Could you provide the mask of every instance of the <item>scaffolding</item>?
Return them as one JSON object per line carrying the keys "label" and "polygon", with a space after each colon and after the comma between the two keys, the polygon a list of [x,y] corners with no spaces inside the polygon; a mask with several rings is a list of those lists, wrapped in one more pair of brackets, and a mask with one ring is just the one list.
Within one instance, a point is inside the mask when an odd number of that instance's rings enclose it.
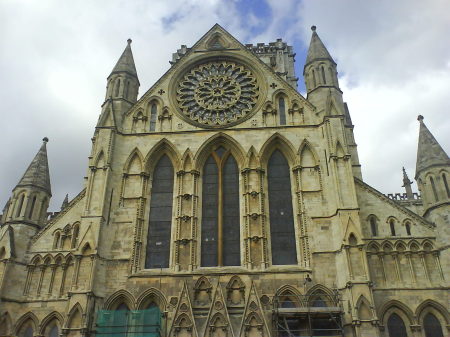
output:
{"label": "scaffolding", "polygon": [[273,299],[273,320],[272,324],[274,337],[312,337],[321,336],[340,337],[344,336],[344,332],[342,324],[342,319],[343,309],[338,294],[329,295],[324,293],[307,295],[299,295],[290,293],[288,294],[275,295]]}
{"label": "scaffolding", "polygon": [[103,337],[161,337],[161,313],[158,307],[153,307],[145,310],[99,310],[97,314],[96,332],[96,336]]}

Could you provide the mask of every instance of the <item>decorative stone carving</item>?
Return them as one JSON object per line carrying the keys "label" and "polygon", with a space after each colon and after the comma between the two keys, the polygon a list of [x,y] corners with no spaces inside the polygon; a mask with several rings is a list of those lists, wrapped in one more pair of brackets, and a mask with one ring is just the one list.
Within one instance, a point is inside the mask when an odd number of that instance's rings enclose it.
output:
{"label": "decorative stone carving", "polygon": [[196,66],[181,79],[177,88],[177,99],[181,112],[190,120],[199,124],[210,127],[227,125],[238,121],[252,112],[258,98],[258,86],[256,78],[249,69],[242,65],[231,61],[215,61],[213,62],[207,62]]}

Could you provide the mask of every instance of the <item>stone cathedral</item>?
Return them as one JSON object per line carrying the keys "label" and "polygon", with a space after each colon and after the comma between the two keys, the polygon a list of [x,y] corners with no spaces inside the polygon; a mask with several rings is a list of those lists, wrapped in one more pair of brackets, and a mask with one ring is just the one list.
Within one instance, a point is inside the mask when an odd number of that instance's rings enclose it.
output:
{"label": "stone cathedral", "polygon": [[419,136],[415,177],[420,193],[413,193],[407,173],[403,172],[405,192],[385,195],[363,181],[351,117],[339,86],[336,63],[320,39],[314,26],[303,74],[307,90],[306,99],[297,90],[293,48],[280,39],[268,44],[242,44],[217,24],[191,47],[182,46],[172,57],[170,69],[138,99],[139,81],[129,41],[108,78],[106,95],[95,130],[83,189],[71,200],[65,199],[59,212],[48,213],[51,187],[47,155],[47,137],[14,189],[1,215],[0,240],[0,336],[37,337],[95,336],[102,337],[296,337],[304,336],[387,337],[442,337],[450,335],[450,159],[419,115]]}

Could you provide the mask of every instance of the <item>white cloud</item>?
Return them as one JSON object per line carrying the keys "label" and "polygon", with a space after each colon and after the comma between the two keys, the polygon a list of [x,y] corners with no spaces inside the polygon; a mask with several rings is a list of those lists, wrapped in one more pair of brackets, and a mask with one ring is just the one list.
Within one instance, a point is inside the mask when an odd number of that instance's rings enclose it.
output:
{"label": "white cloud", "polygon": [[[450,82],[450,48],[446,36],[450,28],[450,6],[447,0],[411,1],[391,1],[321,0],[300,2],[295,0],[267,1],[272,10],[271,21],[258,17],[258,7],[251,11],[252,17],[238,12],[239,1],[212,0],[136,1],[71,1],[43,0],[34,2],[22,0],[5,0],[0,3],[0,36],[2,43],[0,54],[0,88],[2,128],[2,151],[0,171],[0,203],[5,203],[12,189],[40,146],[40,139],[45,136],[50,137],[49,150],[53,191],[52,209],[56,210],[67,192],[72,198],[81,188],[91,144],[90,140],[103,102],[106,79],[130,37],[143,93],[168,69],[172,53],[182,44],[191,46],[217,21],[244,43],[255,42],[269,42],[280,36],[289,42],[295,41],[297,53],[309,43],[311,24],[317,24],[319,34],[338,63],[344,96],[351,110],[364,173],[367,181],[384,192],[400,191],[402,164],[413,176],[418,125],[415,119],[418,113],[425,115],[425,121],[447,151],[450,143],[447,94]],[[260,31],[255,37],[248,29],[256,27]]]}

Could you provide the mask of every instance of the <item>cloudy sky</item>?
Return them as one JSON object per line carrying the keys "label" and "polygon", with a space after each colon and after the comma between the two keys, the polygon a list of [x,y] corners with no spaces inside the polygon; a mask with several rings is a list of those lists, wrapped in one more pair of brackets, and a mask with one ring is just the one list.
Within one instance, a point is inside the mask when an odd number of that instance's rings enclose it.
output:
{"label": "cloudy sky", "polygon": [[[281,37],[295,48],[297,55],[297,76],[301,75],[313,23],[338,65],[341,88],[351,111],[365,181],[384,193],[401,191],[401,167],[405,166],[412,180],[414,174],[418,132],[417,114],[424,114],[426,123],[446,151],[450,152],[450,3],[446,0],[381,0],[377,1],[337,0],[300,1],[296,0],[138,0],[134,1],[104,0],[91,1],[29,0],[1,0],[0,5],[0,77],[2,148],[0,159],[0,210],[38,149],[44,136],[50,137],[48,148],[53,194],[51,210],[58,209],[66,193],[72,198],[81,190],[93,133],[105,92],[106,79],[130,37],[143,94],[168,68],[171,55],[182,44],[192,46],[216,21],[243,43],[269,42]],[[299,78],[299,90],[304,93],[303,79]]]}

